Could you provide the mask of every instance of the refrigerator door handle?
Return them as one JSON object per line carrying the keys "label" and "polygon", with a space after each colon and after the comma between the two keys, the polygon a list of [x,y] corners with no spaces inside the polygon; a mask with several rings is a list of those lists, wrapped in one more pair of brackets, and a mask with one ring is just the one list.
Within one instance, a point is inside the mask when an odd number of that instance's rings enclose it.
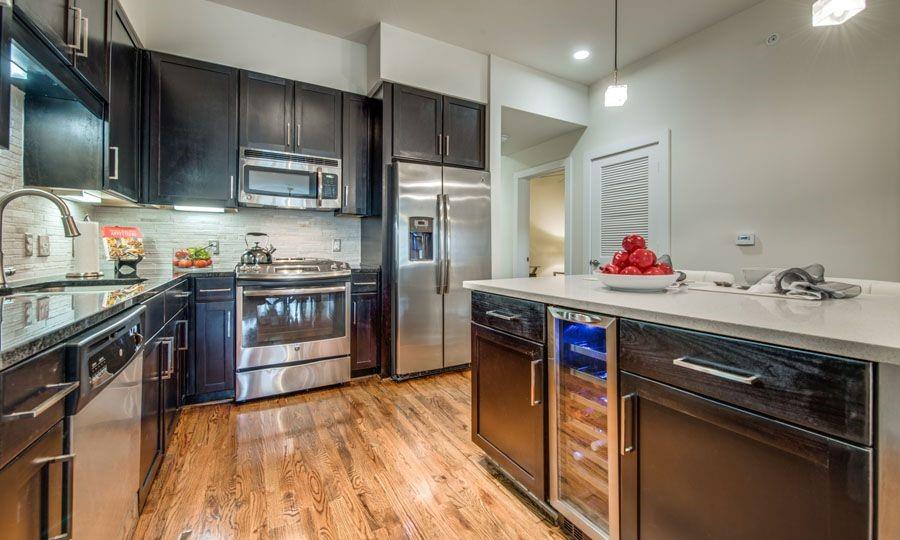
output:
{"label": "refrigerator door handle", "polygon": [[[443,251],[444,248],[442,239],[434,243],[435,259],[435,268],[436,294],[442,294],[444,289],[444,282],[443,284],[444,273],[443,269],[445,253]],[[438,239],[442,238],[444,226],[444,217],[443,212],[444,210],[442,196],[441,194],[436,194],[436,213],[437,217],[436,222],[438,228]]]}
{"label": "refrigerator door handle", "polygon": [[443,285],[443,293],[448,295],[449,291],[451,257],[450,248],[450,216],[449,218],[450,204],[449,195],[444,194],[442,197],[443,203],[443,219],[442,228],[443,246],[442,251],[443,273],[442,279]]}

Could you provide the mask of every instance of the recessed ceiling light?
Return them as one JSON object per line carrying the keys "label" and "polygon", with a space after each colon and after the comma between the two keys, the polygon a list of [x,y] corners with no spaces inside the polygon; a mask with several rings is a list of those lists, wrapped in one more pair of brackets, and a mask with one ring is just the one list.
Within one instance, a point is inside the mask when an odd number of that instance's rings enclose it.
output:
{"label": "recessed ceiling light", "polygon": [[591,54],[590,50],[582,49],[581,50],[575,51],[573,54],[573,58],[577,60],[584,60],[588,58]]}
{"label": "recessed ceiling light", "polygon": [[828,26],[841,24],[866,8],[866,0],[817,0],[813,5],[813,26]]}

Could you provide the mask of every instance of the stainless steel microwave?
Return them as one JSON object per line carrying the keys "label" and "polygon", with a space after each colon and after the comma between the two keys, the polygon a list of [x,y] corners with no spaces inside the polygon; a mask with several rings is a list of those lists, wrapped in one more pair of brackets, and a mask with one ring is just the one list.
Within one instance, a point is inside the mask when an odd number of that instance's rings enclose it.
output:
{"label": "stainless steel microwave", "polygon": [[249,148],[240,148],[240,176],[238,202],[245,206],[317,210],[332,210],[341,208],[341,160],[337,159]]}

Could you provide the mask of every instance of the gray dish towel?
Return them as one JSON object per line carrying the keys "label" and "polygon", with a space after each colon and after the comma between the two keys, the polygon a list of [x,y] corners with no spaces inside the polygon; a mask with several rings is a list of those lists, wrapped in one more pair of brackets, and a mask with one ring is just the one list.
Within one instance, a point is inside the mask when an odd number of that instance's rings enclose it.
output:
{"label": "gray dish towel", "polygon": [[862,290],[860,286],[847,283],[824,281],[825,270],[822,264],[813,264],[802,268],[797,267],[784,270],[775,271],[750,288],[749,292],[772,293],[782,294],[790,296],[801,296],[817,300],[826,299],[840,299],[856,297],[861,294]]}

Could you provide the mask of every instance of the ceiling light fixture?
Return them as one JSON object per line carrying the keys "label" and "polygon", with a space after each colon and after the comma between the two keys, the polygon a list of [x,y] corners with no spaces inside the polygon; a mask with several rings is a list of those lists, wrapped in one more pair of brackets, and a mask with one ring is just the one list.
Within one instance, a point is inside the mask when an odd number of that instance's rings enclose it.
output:
{"label": "ceiling light fixture", "polygon": [[607,87],[604,98],[604,105],[607,107],[616,107],[624,105],[627,100],[627,85],[622,85],[618,84],[618,65],[617,61],[618,55],[618,0],[614,0],[614,80],[613,84]]}
{"label": "ceiling light fixture", "polygon": [[818,0],[813,4],[812,11],[812,22],[813,26],[829,26],[842,24],[866,8],[866,0]]}
{"label": "ceiling light fixture", "polygon": [[580,49],[582,50],[578,50],[573,53],[573,58],[576,60],[584,60],[590,57],[591,53],[590,51],[585,49]]}

